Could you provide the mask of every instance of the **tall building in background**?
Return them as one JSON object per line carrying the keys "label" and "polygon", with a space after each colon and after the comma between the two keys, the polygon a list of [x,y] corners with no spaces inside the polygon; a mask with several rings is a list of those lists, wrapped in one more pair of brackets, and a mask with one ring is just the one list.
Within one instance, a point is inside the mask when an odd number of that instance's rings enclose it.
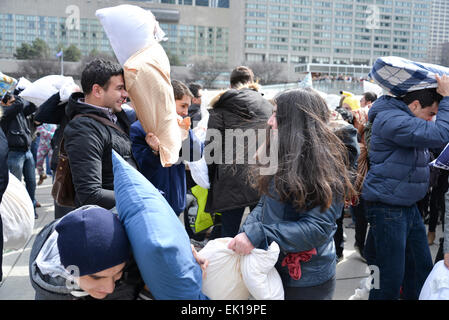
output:
{"label": "tall building in background", "polygon": [[290,73],[295,64],[313,63],[347,65],[372,65],[377,57],[393,55],[421,61],[427,59],[427,46],[430,35],[431,0],[319,0],[245,0],[244,44],[244,57],[248,61],[282,62],[290,65]]}
{"label": "tall building in background", "polygon": [[449,41],[449,0],[208,0],[60,0],[24,0],[20,1],[2,0],[0,9],[0,58],[12,58],[17,48],[24,42],[30,43],[38,37],[46,41],[55,54],[60,43],[65,47],[75,44],[85,56],[94,50],[113,54],[109,41],[95,15],[97,9],[126,3],[137,5],[152,10],[169,40],[162,43],[168,54],[181,65],[187,65],[192,56],[211,56],[215,61],[228,63],[229,67],[258,61],[282,63],[288,71],[289,81],[297,80],[299,75],[295,70],[296,65],[314,63],[328,65],[371,66],[378,57],[393,55],[419,61],[441,62],[441,43]]}
{"label": "tall building in background", "polygon": [[12,58],[17,49],[23,43],[30,43],[37,38],[43,39],[49,46],[52,52],[56,53],[60,45],[67,47],[72,44],[76,45],[81,51],[83,55],[87,55],[94,50],[114,55],[109,41],[99,21],[95,16],[95,11],[101,8],[125,4],[134,4],[152,11],[160,23],[163,30],[167,33],[168,41],[162,43],[170,57],[175,57],[180,64],[187,64],[190,56],[209,56],[220,62],[231,64],[235,61],[229,61],[229,52],[240,50],[232,47],[230,39],[230,30],[237,27],[234,19],[231,15],[230,0],[162,0],[130,1],[108,0],[65,0],[59,1],[37,0],[7,1],[1,1],[0,16],[0,58]]}
{"label": "tall building in background", "polygon": [[449,67],[449,42],[447,42],[442,45],[441,58],[441,65],[448,67]]}
{"label": "tall building in background", "polygon": [[[432,19],[431,26],[430,40],[428,48],[428,52],[429,62],[438,64],[442,63],[442,60],[446,60],[448,59],[441,54],[444,52],[443,48],[443,44],[449,42],[449,0],[432,0],[432,10],[431,15]],[[446,54],[449,53],[445,50]]]}

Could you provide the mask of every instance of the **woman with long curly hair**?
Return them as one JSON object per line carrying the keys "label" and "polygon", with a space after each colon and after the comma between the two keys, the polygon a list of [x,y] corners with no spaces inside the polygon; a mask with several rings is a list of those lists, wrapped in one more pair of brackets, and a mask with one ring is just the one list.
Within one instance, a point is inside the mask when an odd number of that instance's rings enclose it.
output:
{"label": "woman with long curly hair", "polygon": [[231,240],[228,247],[238,253],[244,255],[248,254],[255,248],[266,249],[274,241],[279,245],[281,252],[276,267],[280,274],[284,285],[285,299],[332,299],[335,290],[336,256],[333,238],[336,228],[336,220],[341,214],[345,202],[353,198],[355,194],[348,168],[347,150],[345,146],[329,125],[330,112],[324,100],[313,89],[287,90],[275,98],[275,107],[268,124],[277,137],[276,147],[278,155],[278,164],[277,171],[271,175],[257,176],[255,181],[258,189],[262,196],[256,208],[250,213],[239,234]]}

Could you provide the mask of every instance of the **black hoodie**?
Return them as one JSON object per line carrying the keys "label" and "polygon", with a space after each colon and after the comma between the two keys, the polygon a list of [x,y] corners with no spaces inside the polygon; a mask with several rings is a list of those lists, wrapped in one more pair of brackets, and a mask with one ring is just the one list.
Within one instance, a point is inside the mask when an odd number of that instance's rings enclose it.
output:
{"label": "black hoodie", "polygon": [[103,117],[109,120],[108,115],[100,109],[99,109],[79,101],[85,97],[82,93],[74,93],[70,98],[66,110],[66,115],[70,120],[64,131],[64,146],[68,156],[75,190],[75,203],[77,207],[90,204],[100,206],[107,209],[112,209],[115,205],[113,178],[112,155],[112,148],[136,169],[137,167],[132,156],[131,141],[129,137],[129,129],[130,123],[124,111],[115,114],[118,120],[116,124],[123,129],[124,133],[106,125],[92,118],[84,117],[73,119],[73,117],[79,114],[92,114]]}

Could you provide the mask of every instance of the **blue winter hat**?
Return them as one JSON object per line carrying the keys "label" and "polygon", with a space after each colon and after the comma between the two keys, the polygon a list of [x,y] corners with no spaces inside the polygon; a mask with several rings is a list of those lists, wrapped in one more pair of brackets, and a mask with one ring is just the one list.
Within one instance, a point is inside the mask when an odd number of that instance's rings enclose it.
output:
{"label": "blue winter hat", "polygon": [[130,247],[126,232],[120,221],[116,215],[107,210],[97,206],[85,206],[71,212],[62,218],[55,229],[58,233],[58,238],[57,243],[59,251],[61,263],[66,268],[72,265],[78,267],[80,276],[92,274],[111,268],[127,261],[130,257]]}

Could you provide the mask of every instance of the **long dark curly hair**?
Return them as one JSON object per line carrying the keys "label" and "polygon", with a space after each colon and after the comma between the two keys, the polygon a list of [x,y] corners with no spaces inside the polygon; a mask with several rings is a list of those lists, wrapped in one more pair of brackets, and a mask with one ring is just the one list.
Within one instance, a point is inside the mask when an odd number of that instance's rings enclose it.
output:
{"label": "long dark curly hair", "polygon": [[[313,89],[292,89],[284,92],[275,97],[274,101],[277,107],[276,115],[277,125],[277,140],[278,160],[277,171],[271,175],[262,175],[254,176],[255,171],[253,171],[253,182],[260,193],[272,196],[270,191],[272,182],[282,202],[290,202],[299,211],[320,207],[322,212],[326,211],[334,201],[349,201],[357,194],[351,182],[351,175],[347,168],[348,158],[345,146],[328,125],[330,116],[330,112],[324,99]],[[273,150],[273,146],[267,148]]]}

